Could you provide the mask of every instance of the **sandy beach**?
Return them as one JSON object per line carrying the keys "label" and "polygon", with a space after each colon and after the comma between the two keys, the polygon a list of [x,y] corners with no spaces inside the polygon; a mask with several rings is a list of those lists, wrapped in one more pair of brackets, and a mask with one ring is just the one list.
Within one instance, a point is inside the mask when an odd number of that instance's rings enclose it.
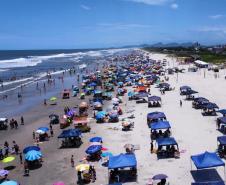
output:
{"label": "sandy beach", "polygon": [[[53,125],[54,137],[50,137],[50,140],[39,144],[43,154],[43,160],[42,167],[35,170],[30,170],[30,177],[24,177],[23,166],[19,164],[19,157],[11,164],[17,167],[10,172],[9,179],[16,180],[22,185],[51,185],[55,182],[62,181],[67,185],[74,185],[77,181],[77,174],[74,168],[71,167],[70,160],[72,154],[75,158],[75,164],[79,164],[85,155],[85,150],[89,144],[89,138],[100,135],[103,139],[103,146],[115,155],[125,152],[124,145],[128,143],[140,146],[135,152],[137,160],[138,175],[137,182],[126,183],[124,184],[133,185],[138,184],[145,185],[150,177],[156,174],[162,173],[167,174],[170,185],[188,185],[202,178],[215,178],[213,177],[197,175],[196,169],[190,160],[190,156],[208,151],[213,153],[217,148],[217,136],[223,135],[216,128],[216,117],[203,117],[200,110],[196,110],[192,108],[192,101],[184,101],[179,91],[180,86],[185,85],[189,85],[195,90],[199,92],[196,96],[203,96],[214,102],[221,108],[226,108],[226,98],[225,93],[226,85],[224,77],[225,71],[221,70],[219,74],[219,78],[215,78],[213,71],[207,71],[204,79],[204,68],[195,73],[187,72],[188,65],[179,66],[175,59],[162,54],[149,54],[151,59],[158,60],[168,59],[170,67],[174,65],[186,69],[185,73],[169,75],[169,84],[176,89],[167,93],[162,96],[160,92],[153,84],[151,87],[151,94],[161,96],[162,100],[162,108],[148,108],[147,104],[138,104],[134,101],[128,101],[128,95],[122,96],[122,109],[124,113],[119,119],[125,118],[132,114],[136,117],[133,120],[135,125],[132,131],[124,132],[121,128],[121,122],[117,123],[109,123],[97,124],[92,117],[92,107],[89,111],[89,117],[91,129],[91,133],[84,133],[82,139],[83,143],[79,148],[67,149],[59,149],[60,142],[56,137],[62,132],[58,125]],[[32,132],[41,126],[49,126],[49,120],[48,115],[53,113],[62,115],[65,106],[74,107],[78,105],[81,101],[76,97],[71,97],[67,100],[59,98],[56,106],[49,105],[45,106],[41,103],[37,104],[34,108],[28,109],[23,115],[25,121],[25,125],[20,125],[17,130],[0,131],[0,143],[3,144],[7,140],[11,146],[14,139],[22,150],[26,146],[33,145]],[[179,159],[164,159],[158,160],[155,154],[150,154],[150,130],[147,125],[146,117],[148,112],[161,111],[165,113],[172,127],[172,134],[178,142],[181,155]],[[102,166],[101,161],[93,163],[96,169],[97,175],[97,179],[94,185],[104,185],[108,184],[108,172],[107,168]],[[224,177],[224,169],[220,167],[217,171],[223,180]],[[0,168],[4,168],[6,164],[0,163]],[[183,106],[180,107],[179,100],[183,101]],[[111,105],[107,102],[104,109]],[[68,88],[73,84],[67,84]],[[20,116],[14,117],[19,120]],[[129,86],[128,91],[132,89]],[[57,96],[60,97],[60,91]],[[89,97],[85,99],[88,101]]]}

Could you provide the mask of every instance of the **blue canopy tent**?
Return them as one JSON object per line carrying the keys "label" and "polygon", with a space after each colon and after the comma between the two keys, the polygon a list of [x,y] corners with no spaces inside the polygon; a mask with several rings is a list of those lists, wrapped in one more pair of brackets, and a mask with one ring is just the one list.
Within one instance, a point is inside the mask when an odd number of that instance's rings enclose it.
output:
{"label": "blue canopy tent", "polygon": [[217,141],[222,145],[226,145],[226,136],[219,136],[218,138],[217,136]]}
{"label": "blue canopy tent", "polygon": [[159,147],[160,146],[164,146],[175,145],[179,146],[178,145],[176,141],[173,137],[169,137],[171,138],[160,138],[156,140],[156,141]]}
{"label": "blue canopy tent", "polygon": [[221,113],[224,117],[226,114],[226,109],[221,109],[217,111],[215,111]]}
{"label": "blue canopy tent", "polygon": [[218,109],[219,108],[215,103],[209,102],[205,104],[201,107],[204,109]]}
{"label": "blue canopy tent", "polygon": [[90,155],[97,153],[97,152],[101,151],[102,147],[101,145],[92,145],[88,147],[85,152]]}
{"label": "blue canopy tent", "polygon": [[63,130],[62,133],[57,137],[60,138],[64,138],[79,137],[81,135],[81,131],[78,129],[70,129],[66,130]]}
{"label": "blue canopy tent", "polygon": [[164,113],[163,112],[159,112],[155,111],[157,112],[152,112],[147,114],[147,122],[149,123],[155,121],[153,120],[166,119],[166,117]]}
{"label": "blue canopy tent", "polygon": [[221,117],[217,118],[217,121],[221,124],[226,124],[226,117]]}
{"label": "blue canopy tent", "polygon": [[209,102],[209,100],[203,97],[198,97],[193,100],[196,102]]}
{"label": "blue canopy tent", "polygon": [[148,101],[161,101],[161,97],[157,96],[152,96],[148,98]]}
{"label": "blue canopy tent", "polygon": [[201,169],[217,167],[224,166],[225,168],[225,164],[222,160],[215,152],[213,153],[207,152],[207,151],[201,154],[191,156],[191,160],[192,160],[198,170]]}
{"label": "blue canopy tent", "polygon": [[120,154],[116,156],[113,156],[109,158],[108,169],[112,169],[125,168],[129,167],[132,168],[136,168],[137,164],[137,162],[136,158],[134,154]]}
{"label": "blue canopy tent", "polygon": [[188,96],[193,94],[197,94],[198,92],[191,89],[190,90],[186,90],[188,91],[183,92],[183,96],[184,95]]}
{"label": "blue canopy tent", "polygon": [[189,86],[185,86],[187,85],[183,86],[180,87],[180,91],[184,91],[191,90],[191,87]]}
{"label": "blue canopy tent", "polygon": [[153,130],[166,129],[171,128],[171,127],[168,121],[157,121],[159,122],[154,122],[149,124],[149,129],[150,127],[152,131]]}

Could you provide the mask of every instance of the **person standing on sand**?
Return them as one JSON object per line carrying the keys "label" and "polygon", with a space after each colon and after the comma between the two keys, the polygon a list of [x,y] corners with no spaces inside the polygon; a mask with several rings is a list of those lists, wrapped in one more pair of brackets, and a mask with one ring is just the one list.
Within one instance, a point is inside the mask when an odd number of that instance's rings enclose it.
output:
{"label": "person standing on sand", "polygon": [[24,125],[24,119],[22,115],[21,118],[21,125]]}
{"label": "person standing on sand", "polygon": [[33,136],[33,140],[35,140],[35,134],[34,130],[32,134]]}
{"label": "person standing on sand", "polygon": [[52,128],[51,126],[50,131],[51,137],[55,136],[54,135],[54,133]]}
{"label": "person standing on sand", "polygon": [[23,157],[21,151],[19,154],[20,162],[20,164],[23,164]]}
{"label": "person standing on sand", "polygon": [[182,100],[180,100],[180,107],[182,107]]}
{"label": "person standing on sand", "polygon": [[153,153],[154,146],[153,145],[153,139],[151,142],[151,153]]}
{"label": "person standing on sand", "polygon": [[17,120],[14,120],[15,129],[18,129],[18,124]]}
{"label": "person standing on sand", "polygon": [[46,99],[44,99],[44,104],[46,107],[47,104]]}
{"label": "person standing on sand", "polygon": [[71,166],[73,169],[74,165],[74,156],[72,154],[71,159]]}

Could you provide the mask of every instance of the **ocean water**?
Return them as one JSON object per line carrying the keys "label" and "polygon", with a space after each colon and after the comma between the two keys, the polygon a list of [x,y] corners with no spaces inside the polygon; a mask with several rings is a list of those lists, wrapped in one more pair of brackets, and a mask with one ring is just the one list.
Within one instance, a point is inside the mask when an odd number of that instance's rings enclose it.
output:
{"label": "ocean water", "polygon": [[4,88],[0,88],[0,94],[7,92],[11,89],[14,89],[22,84],[26,83],[30,83],[42,79],[49,73],[53,74],[63,70],[73,68],[78,69],[81,64],[84,68],[88,63],[97,62],[103,60],[108,60],[111,56],[125,52],[129,49],[111,49],[107,50],[32,50],[10,51],[0,51],[0,81]]}
{"label": "ocean water", "polygon": [[[56,50],[34,51],[0,51],[0,117],[10,117],[22,114],[29,109],[43,102],[44,98],[48,100],[51,96],[59,96],[59,93],[64,89],[70,89],[73,85],[77,85],[77,75],[81,75],[93,71],[98,70],[100,66],[104,65],[106,61],[112,61],[113,57],[128,53],[133,52],[133,49],[111,49],[107,50]],[[47,73],[50,73],[55,80],[54,86],[47,84]],[[65,73],[63,82],[58,77],[63,75],[63,71],[67,70],[72,68],[75,69],[76,73],[70,75],[68,71]],[[22,101],[18,99],[18,92],[23,96]],[[45,83],[46,85],[46,89],[42,88]],[[7,95],[7,99],[3,99],[5,95]],[[36,87],[38,82],[38,88]]]}

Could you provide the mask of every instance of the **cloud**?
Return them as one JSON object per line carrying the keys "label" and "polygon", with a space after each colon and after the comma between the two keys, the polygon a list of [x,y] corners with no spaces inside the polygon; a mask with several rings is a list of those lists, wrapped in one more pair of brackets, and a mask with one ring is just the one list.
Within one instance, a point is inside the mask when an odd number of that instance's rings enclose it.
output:
{"label": "cloud", "polygon": [[168,3],[175,1],[173,0],[128,0],[126,1],[130,1],[138,3],[142,3],[148,5],[164,5]]}
{"label": "cloud", "polygon": [[97,25],[97,26],[102,27],[114,29],[124,29],[139,28],[153,28],[153,27],[152,25],[144,24],[132,24],[116,23],[100,23],[98,24]]}
{"label": "cloud", "polygon": [[212,15],[208,17],[211,19],[219,19],[224,17],[224,15],[220,14],[215,14],[217,15]]}
{"label": "cloud", "polygon": [[90,10],[91,8],[87,6],[82,4],[80,7],[85,10]]}
{"label": "cloud", "polygon": [[173,3],[172,5],[171,3],[171,8],[174,9],[178,9],[179,5],[175,3]]}

